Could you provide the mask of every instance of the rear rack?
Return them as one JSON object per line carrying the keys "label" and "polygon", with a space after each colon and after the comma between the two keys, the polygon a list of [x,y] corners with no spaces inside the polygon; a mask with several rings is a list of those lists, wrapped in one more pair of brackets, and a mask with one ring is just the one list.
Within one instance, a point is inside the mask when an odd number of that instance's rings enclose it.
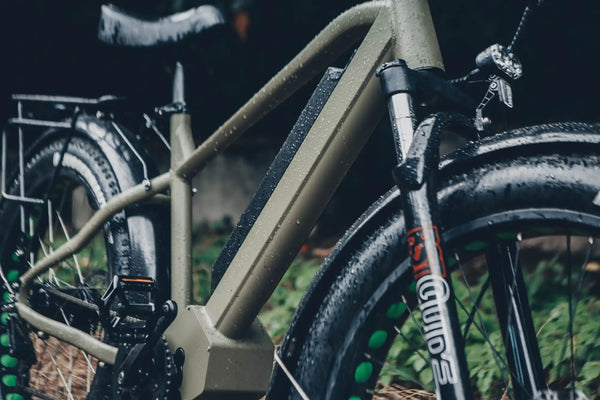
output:
{"label": "rear rack", "polygon": [[[22,204],[43,204],[44,200],[25,197],[24,166],[24,144],[23,133],[25,128],[48,128],[75,129],[78,118],[83,113],[94,113],[111,111],[124,102],[125,98],[112,95],[106,95],[96,98],[31,94],[14,94],[10,97],[17,105],[17,116],[8,119],[7,124],[2,132],[1,171],[0,195],[3,199],[20,202]],[[16,127],[18,134],[18,175],[20,191],[19,195],[6,193],[7,136],[7,131],[12,127]],[[150,185],[147,166],[144,160],[117,123],[111,120],[113,129],[121,138],[142,165],[144,178],[143,183],[149,191]],[[144,119],[146,128],[152,130],[170,152],[170,147],[168,142],[156,126],[154,119],[145,113],[140,113]],[[24,106],[31,106],[35,109],[25,115]]]}
{"label": "rear rack", "polygon": [[[98,98],[88,98],[64,96],[55,96],[32,94],[12,94],[11,99],[17,103],[17,117],[9,118],[7,124],[2,133],[1,176],[1,181],[0,193],[3,199],[19,202],[23,204],[43,204],[44,200],[25,196],[24,167],[24,149],[23,128],[28,127],[74,129],[78,117],[82,111],[99,111],[124,100],[123,98],[111,95],[102,96]],[[19,195],[7,194],[6,187],[7,141],[7,130],[16,125],[18,133],[18,175],[20,191]],[[65,110],[53,110],[44,114],[54,114],[55,118],[48,118],[24,117],[23,105],[32,105],[34,104],[41,105],[46,104],[52,106],[63,106]],[[126,143],[131,147],[129,141],[125,139]]]}
{"label": "rear rack", "polygon": [[[46,127],[67,128],[72,128],[78,112],[83,109],[91,109],[98,111],[104,108],[124,101],[124,98],[112,95],[107,95],[96,98],[88,98],[64,96],[58,96],[30,94],[13,94],[11,99],[17,102],[18,114],[17,118],[11,118],[7,121],[9,125],[36,127]],[[74,109],[70,121],[63,120],[59,121],[33,118],[24,118],[22,114],[22,106],[27,103],[48,104],[70,106]]]}

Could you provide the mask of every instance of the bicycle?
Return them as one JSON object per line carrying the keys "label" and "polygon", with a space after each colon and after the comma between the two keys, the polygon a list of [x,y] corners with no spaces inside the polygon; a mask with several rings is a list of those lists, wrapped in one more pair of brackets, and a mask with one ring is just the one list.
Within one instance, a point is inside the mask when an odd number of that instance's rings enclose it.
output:
{"label": "bicycle", "polygon": [[[468,372],[464,341],[476,341],[472,326],[480,332],[485,349],[476,356],[494,358],[501,375],[492,392],[494,397],[529,398],[597,398],[598,331],[585,342],[577,334],[587,320],[598,319],[597,280],[590,264],[598,254],[593,239],[600,229],[599,124],[570,123],[533,126],[486,137],[489,123],[484,106],[495,97],[511,106],[510,82],[523,72],[511,48],[494,45],[479,55],[476,71],[450,83],[436,74],[444,68],[426,0],[376,1],[353,7],[334,20],[306,48],[199,147],[195,147],[185,106],[183,67],[177,62],[173,80],[173,103],[156,111],[170,118],[171,171],[158,175],[131,133],[110,115],[122,101],[113,95],[92,99],[15,94],[18,112],[3,133],[1,226],[0,258],[3,300],[0,330],[1,395],[8,400],[28,398],[218,398],[225,399],[258,398],[268,390],[269,398],[358,399],[372,398],[381,370],[397,368],[397,382],[414,387],[415,378],[394,364],[394,338],[408,341],[408,352],[423,365],[418,373],[431,375],[436,396],[446,399],[489,396],[476,375],[492,376],[488,370]],[[213,293],[204,307],[191,304],[191,177],[247,129],[365,36],[345,69],[328,69],[213,268]],[[348,231],[325,262],[303,300],[278,351],[256,318],[383,112],[387,100],[399,164],[393,173],[398,186],[380,198]],[[99,38],[114,44],[163,46],[223,22],[217,10],[207,5],[157,22],[139,21],[111,7],[104,6]],[[540,243],[562,235],[566,256],[556,256],[547,270],[541,264],[525,267],[526,256],[541,256]],[[450,128],[473,141],[440,161],[438,149],[441,132]],[[5,177],[7,133],[16,127],[19,146],[17,174]],[[552,292],[552,300],[563,304],[540,322],[530,295]],[[483,76],[489,89],[480,106],[456,87]],[[77,190],[86,194],[77,206],[94,215],[73,235],[78,222],[69,219]],[[53,107],[53,120],[28,115],[25,106]],[[40,137],[24,151],[23,129],[42,129]],[[487,333],[491,311],[499,315],[500,334],[494,337]],[[85,248],[93,240],[106,248],[99,261]],[[548,325],[558,321],[562,334],[556,337],[546,335]],[[170,208],[170,241],[161,234]],[[446,113],[426,95],[433,94],[445,101]],[[557,285],[532,282],[550,274]],[[483,303],[491,286],[494,306]],[[409,331],[424,339],[417,349]],[[154,120],[146,115],[147,127],[155,129]],[[85,250],[86,263],[74,256]],[[530,3],[523,18],[538,6]],[[467,311],[464,300],[472,300],[473,308]],[[477,296],[470,284],[479,280]],[[583,252],[571,251],[583,241]],[[464,276],[465,287],[452,274]]]}

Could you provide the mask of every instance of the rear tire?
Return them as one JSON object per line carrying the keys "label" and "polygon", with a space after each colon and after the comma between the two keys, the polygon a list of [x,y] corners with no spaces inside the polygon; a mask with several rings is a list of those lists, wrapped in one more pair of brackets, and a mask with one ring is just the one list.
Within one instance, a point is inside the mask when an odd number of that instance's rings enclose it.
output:
{"label": "rear tire", "polygon": [[[0,260],[2,271],[8,282],[2,285],[5,309],[0,319],[0,372],[1,376],[0,397],[7,400],[31,398],[78,399],[113,399],[114,394],[111,384],[112,368],[101,364],[84,352],[56,339],[35,332],[10,309],[18,284],[19,276],[37,260],[58,247],[77,232],[95,211],[121,191],[121,186],[107,158],[92,140],[75,135],[71,138],[64,154],[55,185],[50,186],[67,139],[66,135],[43,140],[34,145],[25,158],[24,180],[26,197],[42,198],[47,194],[50,201],[48,207],[28,204],[24,206],[25,232],[22,232],[21,207],[17,202],[4,199],[0,204],[0,224],[4,233],[0,238]],[[96,307],[98,295],[102,295],[115,274],[128,274],[133,255],[126,212],[122,211],[112,217],[94,239],[74,257],[70,258],[43,275],[34,285],[30,302],[37,311],[95,335],[100,339],[108,340],[96,313],[68,303],[56,304],[56,298],[50,296],[47,305],[39,292],[68,293]],[[20,194],[19,179],[16,177],[6,185],[8,192],[14,195]],[[19,327],[25,331],[21,334],[9,335],[9,326]],[[48,223],[49,213],[53,219]]]}

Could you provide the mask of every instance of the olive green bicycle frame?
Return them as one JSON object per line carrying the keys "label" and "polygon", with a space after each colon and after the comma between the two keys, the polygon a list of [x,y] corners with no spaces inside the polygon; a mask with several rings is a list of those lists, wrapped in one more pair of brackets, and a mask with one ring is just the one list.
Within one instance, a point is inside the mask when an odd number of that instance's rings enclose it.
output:
{"label": "olive green bicycle frame", "polygon": [[[172,299],[178,304],[178,316],[165,334],[171,349],[183,348],[186,355],[182,388],[182,398],[198,398],[204,393],[253,393],[264,391],[272,368],[273,345],[256,318],[260,309],[270,296],[330,198],[386,109],[375,72],[382,63],[398,58],[405,59],[411,68],[444,68],[427,0],[395,0],[368,2],[350,9],[335,19],[287,65],[197,149],[193,142],[189,114],[171,115],[171,170],[152,179],[150,188],[139,185],[120,193],[99,209],[81,231],[53,253],[40,260],[22,276],[17,305],[21,317],[36,328],[80,348],[105,363],[114,365],[118,349],[100,341],[83,332],[41,315],[28,306],[27,293],[34,278],[81,249],[113,214],[134,204],[170,190],[172,259],[171,268]],[[190,180],[213,158],[239,137],[250,127],[327,67],[362,38],[364,38],[322,110],[233,259],[222,279],[205,306],[191,306],[192,190]]]}

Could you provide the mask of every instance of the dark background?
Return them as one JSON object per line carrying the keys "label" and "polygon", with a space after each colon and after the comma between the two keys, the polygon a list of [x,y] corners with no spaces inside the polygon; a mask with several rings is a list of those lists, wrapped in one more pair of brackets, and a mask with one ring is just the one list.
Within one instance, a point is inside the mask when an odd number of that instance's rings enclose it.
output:
{"label": "dark background", "polygon": [[[149,51],[121,51],[107,48],[96,41],[96,31],[100,2],[85,0],[6,0],[0,3],[0,31],[3,71],[0,80],[0,96],[2,117],[7,112],[6,101],[10,92],[56,93],[89,96],[110,93],[123,94],[150,102],[168,102],[168,75],[159,55]],[[600,50],[600,7],[598,2],[579,0],[547,0],[529,24],[519,54],[525,66],[525,76],[515,87],[516,110],[512,118],[529,122],[550,119],[595,119],[598,108],[598,65]],[[225,116],[248,97],[295,54],[330,20],[355,2],[336,0],[256,0],[241,3],[251,16],[248,42],[241,44],[233,34],[223,34],[207,43],[196,43],[199,67],[194,75],[199,96],[212,99],[197,102],[220,106],[223,110],[217,117]],[[469,70],[478,51],[495,42],[508,43],[518,22],[524,4],[524,0],[430,0],[449,77],[456,76]],[[116,4],[128,10],[151,16],[165,15],[180,7],[186,8],[197,4],[190,1],[115,1]],[[219,4],[226,12],[241,5],[239,1],[233,4],[225,2]]]}
{"label": "dark background", "polygon": [[[15,113],[15,108],[9,101],[9,94],[14,92],[94,96],[110,93],[127,96],[150,111],[153,106],[169,103],[169,59],[161,50],[115,49],[106,47],[95,39],[101,1],[85,0],[5,0],[0,3],[0,45],[3,67],[0,76],[0,120]],[[338,0],[237,0],[230,2],[224,0],[217,4],[230,18],[235,10],[246,12],[251,17],[247,41],[241,41],[231,26],[189,43],[188,94],[195,123],[197,140],[208,135],[288,61],[333,18],[357,2]],[[581,0],[546,0],[527,25],[518,54],[524,65],[524,77],[514,85],[515,110],[508,115],[508,125],[513,126],[539,122],[567,120],[598,120],[600,79],[598,73],[600,62],[600,2]],[[448,77],[460,76],[472,69],[476,53],[493,43],[509,44],[525,4],[525,0],[430,0]],[[377,158],[378,168],[373,169],[373,156],[390,147],[390,135],[377,132],[364,157],[357,162],[359,173],[350,178],[347,193],[366,192],[381,193],[384,188],[390,186],[389,171],[394,162],[392,154]],[[304,104],[313,89],[307,88],[269,119],[259,124],[236,150],[250,152],[260,146],[275,147],[283,141],[298,114],[298,107]],[[162,16],[200,4],[193,1],[114,0],[115,4],[129,11],[152,17]],[[373,196],[362,196],[357,209],[361,209],[371,202]],[[366,177],[373,174],[382,175],[381,179]]]}

